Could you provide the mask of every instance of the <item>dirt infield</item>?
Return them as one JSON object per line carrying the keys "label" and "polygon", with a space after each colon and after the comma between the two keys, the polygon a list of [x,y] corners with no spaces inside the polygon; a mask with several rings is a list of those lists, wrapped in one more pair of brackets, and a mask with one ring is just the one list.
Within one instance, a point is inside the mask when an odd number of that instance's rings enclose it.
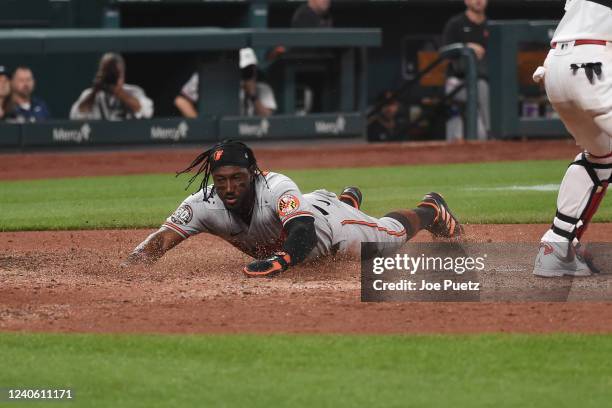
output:
{"label": "dirt infield", "polygon": [[[592,332],[610,332],[612,327],[612,303],[579,302],[557,303],[360,303],[359,262],[341,261],[299,266],[274,279],[246,279],[240,271],[249,258],[217,238],[201,235],[188,240],[150,269],[124,270],[118,267],[119,262],[150,230],[116,231],[51,232],[22,232],[1,234],[0,239],[6,249],[0,257],[0,330],[88,332],[237,333],[250,332],[355,333]],[[469,236],[485,240],[502,236],[513,242],[536,241],[546,226],[475,226],[468,226]],[[589,231],[592,239],[603,240],[612,238],[612,224],[597,224]],[[516,278],[526,289],[536,279],[541,282],[546,280],[525,275]],[[427,234],[420,234],[419,240],[428,240]]]}
{"label": "dirt infield", "polygon": [[[13,331],[204,333],[287,332],[312,333],[363,333],[612,332],[612,302],[518,303],[360,303],[359,263],[355,261],[333,261],[295,267],[276,279],[246,279],[239,271],[250,258],[215,237],[201,235],[184,242],[153,267],[125,270],[117,266],[128,252],[151,231],[146,230],[102,231],[29,232],[0,233],[0,330]],[[495,142],[448,146],[438,144],[406,145],[328,145],[316,148],[305,146],[255,149],[264,168],[302,168],[324,163],[332,167],[535,159],[571,159],[578,150],[571,142]],[[192,148],[135,152],[0,154],[0,180],[92,175],[127,174],[173,171],[182,167],[197,151]],[[547,225],[471,225],[467,231],[470,239],[479,241],[536,242]],[[588,235],[590,240],[612,242],[612,224],[592,225]],[[519,287],[541,285],[541,280],[526,275],[514,277]],[[420,234],[416,240],[429,240],[427,234]]]}

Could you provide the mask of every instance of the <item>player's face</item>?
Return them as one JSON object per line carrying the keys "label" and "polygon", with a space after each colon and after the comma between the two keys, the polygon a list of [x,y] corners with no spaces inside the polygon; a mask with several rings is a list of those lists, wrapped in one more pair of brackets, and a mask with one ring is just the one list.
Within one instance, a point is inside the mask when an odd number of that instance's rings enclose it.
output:
{"label": "player's face", "polygon": [[248,204],[246,201],[251,197],[250,193],[252,177],[248,169],[236,166],[222,166],[215,170],[212,175],[215,189],[220,198],[228,209],[233,210],[237,210]]}
{"label": "player's face", "polygon": [[485,10],[487,6],[487,0],[465,0],[465,3],[468,9],[474,12],[479,13],[484,13]]}

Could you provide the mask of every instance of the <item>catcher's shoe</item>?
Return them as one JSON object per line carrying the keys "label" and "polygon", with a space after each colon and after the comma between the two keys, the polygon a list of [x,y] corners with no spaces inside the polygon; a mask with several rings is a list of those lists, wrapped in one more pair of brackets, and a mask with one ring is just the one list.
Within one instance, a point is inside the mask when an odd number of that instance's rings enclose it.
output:
{"label": "catcher's shoe", "polygon": [[434,192],[430,192],[424,196],[423,200],[417,207],[429,207],[435,209],[435,216],[431,225],[424,228],[429,231],[436,237],[450,238],[459,239],[463,233],[463,228],[456,217],[453,215],[445,201],[441,195]]}
{"label": "catcher's shoe", "polygon": [[573,276],[577,277],[590,276],[592,272],[589,261],[577,253],[573,245],[569,242],[551,242],[541,241],[538,254],[536,257],[533,272],[534,275],[542,277],[552,277]]}
{"label": "catcher's shoe", "polygon": [[362,202],[363,198],[362,193],[358,187],[349,186],[344,188],[339,197],[340,201],[341,201],[357,209],[360,209]]}

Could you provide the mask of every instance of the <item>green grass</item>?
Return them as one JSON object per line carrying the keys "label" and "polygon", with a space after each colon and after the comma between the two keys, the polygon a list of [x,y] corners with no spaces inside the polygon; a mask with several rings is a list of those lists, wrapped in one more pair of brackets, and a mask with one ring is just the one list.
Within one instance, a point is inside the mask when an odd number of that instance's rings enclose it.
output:
{"label": "green grass", "polygon": [[612,401],[612,367],[604,356],[612,356],[612,336],[562,335],[531,336],[523,335],[437,336],[261,336],[249,335],[227,336],[168,336],[9,334],[0,334],[0,387],[18,387],[73,388],[76,400],[70,406],[105,407],[207,407],[211,406],[262,407],[343,407],[370,406],[401,407],[605,407]]}
{"label": "green grass", "polygon": [[[387,167],[349,169],[295,170],[283,172],[294,179],[304,193],[320,188],[338,192],[345,185],[359,185],[365,194],[364,210],[375,216],[381,216],[393,209],[411,207],[428,191],[438,191],[444,194],[454,211],[466,223],[503,223],[550,222],[556,206],[556,191],[529,191],[504,189],[511,186],[526,186],[559,184],[567,165],[565,161],[532,161],[522,162]],[[177,179],[172,175],[145,175],[0,182],[0,230],[28,230],[151,227],[158,226],[188,194],[184,189],[187,178]],[[596,221],[612,221],[612,206],[608,199],[597,214]]]}

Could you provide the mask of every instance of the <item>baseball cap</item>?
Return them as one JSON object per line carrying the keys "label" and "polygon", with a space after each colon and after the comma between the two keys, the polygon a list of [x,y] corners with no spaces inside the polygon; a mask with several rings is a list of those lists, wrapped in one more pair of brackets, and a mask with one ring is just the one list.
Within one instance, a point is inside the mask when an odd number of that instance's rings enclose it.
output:
{"label": "baseball cap", "polygon": [[258,61],[254,51],[252,48],[241,48],[240,51],[239,67],[242,69],[251,65],[257,65]]}
{"label": "baseball cap", "polygon": [[0,65],[0,75],[4,75],[10,78],[10,74],[8,70],[4,65]]}

